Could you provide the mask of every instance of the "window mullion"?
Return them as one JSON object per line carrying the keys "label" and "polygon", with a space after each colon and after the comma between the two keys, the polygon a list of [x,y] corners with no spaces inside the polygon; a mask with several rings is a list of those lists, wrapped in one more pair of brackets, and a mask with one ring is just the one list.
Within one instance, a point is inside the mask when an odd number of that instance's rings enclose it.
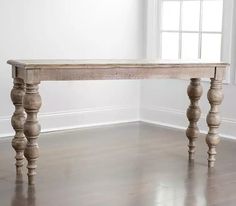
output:
{"label": "window mullion", "polygon": [[201,59],[202,55],[202,32],[203,16],[203,0],[200,0],[200,11],[199,26],[199,38],[198,53],[198,58]]}
{"label": "window mullion", "polygon": [[182,57],[182,14],[183,4],[183,0],[180,0],[180,10],[179,25],[179,51],[178,58],[181,59]]}

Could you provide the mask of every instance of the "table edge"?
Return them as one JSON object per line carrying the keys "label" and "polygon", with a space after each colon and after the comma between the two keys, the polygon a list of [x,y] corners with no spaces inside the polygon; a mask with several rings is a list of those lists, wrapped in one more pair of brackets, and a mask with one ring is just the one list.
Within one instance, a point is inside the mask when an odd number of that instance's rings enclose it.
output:
{"label": "table edge", "polygon": [[[137,63],[132,63],[126,62],[128,63],[109,63],[109,59],[108,61],[107,59],[108,63],[95,63],[97,62],[91,63],[71,64],[67,63],[61,64],[48,64],[44,63],[40,64],[32,63],[26,63],[20,62],[23,60],[8,60],[7,63],[8,64],[14,67],[26,69],[30,69],[57,68],[84,68],[88,67],[93,68],[100,68],[98,67],[105,68],[117,68],[122,67],[133,68],[146,67],[150,68],[157,67],[161,68],[170,67],[189,67],[226,67],[230,66],[230,64],[225,62],[215,62],[217,63],[211,62],[200,62],[202,61],[196,62],[164,62],[164,61],[159,63],[157,62],[150,62],[152,61],[146,63],[144,62],[142,63],[138,62],[143,60],[138,60],[138,59],[137,58]],[[131,59],[129,60],[136,61],[132,59]],[[148,60],[147,58],[146,61]]]}

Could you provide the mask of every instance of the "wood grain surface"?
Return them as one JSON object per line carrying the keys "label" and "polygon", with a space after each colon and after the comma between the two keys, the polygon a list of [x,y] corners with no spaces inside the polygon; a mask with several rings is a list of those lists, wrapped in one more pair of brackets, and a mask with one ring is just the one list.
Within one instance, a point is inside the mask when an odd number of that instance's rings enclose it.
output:
{"label": "wood grain surface", "polygon": [[28,187],[26,175],[15,180],[15,173],[12,161],[14,154],[12,153],[10,140],[0,142],[0,206],[7,206],[79,206],[203,206],[236,206],[235,190],[236,186],[236,163],[235,159],[236,141],[223,139],[218,149],[218,155],[216,167],[208,169],[207,164],[207,147],[204,136],[200,135],[194,163],[189,165],[187,153],[187,140],[184,131],[166,128],[144,123],[123,124],[51,133],[43,133],[39,141],[41,148],[41,157],[38,162],[38,174],[36,178],[37,185]]}
{"label": "wood grain surface", "polygon": [[200,78],[215,78],[220,79],[224,78],[228,64],[221,62],[188,61],[171,61],[149,60],[9,60],[8,64],[12,65],[13,71],[13,78],[21,78],[27,83],[38,83],[41,81],[48,81],[55,80],[53,81],[74,80],[102,80],[125,79],[143,79],[166,78],[177,78],[181,79]]}

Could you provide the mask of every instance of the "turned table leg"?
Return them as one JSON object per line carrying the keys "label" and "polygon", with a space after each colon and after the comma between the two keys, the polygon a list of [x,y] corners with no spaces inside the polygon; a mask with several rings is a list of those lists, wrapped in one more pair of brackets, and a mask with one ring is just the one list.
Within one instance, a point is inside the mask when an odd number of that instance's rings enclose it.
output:
{"label": "turned table leg", "polygon": [[13,128],[15,131],[15,135],[12,141],[12,147],[15,149],[16,153],[15,160],[16,158],[16,173],[18,174],[22,174],[22,170],[24,163],[24,152],[26,145],[26,141],[27,141],[23,132],[23,128],[25,121],[25,115],[23,105],[23,98],[25,94],[25,85],[23,80],[21,79],[15,78],[14,81],[14,86],[11,92],[11,97],[12,101],[15,106],[15,111],[11,119],[11,123]]}
{"label": "turned table leg", "polygon": [[198,105],[199,100],[203,92],[203,91],[202,87],[200,83],[200,79],[196,78],[192,78],[189,86],[187,91],[190,101],[190,105],[187,111],[187,117],[189,121],[189,125],[186,131],[186,135],[189,140],[189,146],[188,144],[189,150],[189,160],[193,160],[194,159],[195,147],[195,142],[199,135],[199,130],[197,124],[198,120],[200,119],[201,111],[199,106]]}
{"label": "turned table leg", "polygon": [[26,84],[26,94],[25,94],[23,103],[25,111],[26,111],[27,115],[26,121],[24,125],[24,133],[28,141],[26,146],[25,153],[25,157],[27,158],[28,162],[27,169],[28,167],[28,182],[30,185],[34,184],[34,178],[36,174],[36,166],[37,168],[36,161],[39,156],[39,149],[37,141],[38,135],[39,137],[41,127],[37,119],[37,115],[41,106],[41,98],[38,91],[38,84]]}
{"label": "turned table leg", "polygon": [[216,80],[212,78],[211,81],[211,86],[209,91],[208,92],[208,99],[211,107],[209,112],[207,116],[207,122],[209,129],[209,131],[206,137],[206,144],[207,142],[209,148],[208,153],[208,166],[210,167],[214,167],[216,152],[216,146],[220,141],[218,128],[219,128],[221,121],[219,110],[219,105],[222,103],[223,99],[222,84],[222,80]]}

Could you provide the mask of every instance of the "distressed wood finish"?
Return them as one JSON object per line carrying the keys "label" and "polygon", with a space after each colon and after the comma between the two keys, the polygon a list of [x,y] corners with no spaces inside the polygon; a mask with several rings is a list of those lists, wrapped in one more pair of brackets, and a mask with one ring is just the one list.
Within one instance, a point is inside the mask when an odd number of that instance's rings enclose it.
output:
{"label": "distressed wood finish", "polygon": [[218,131],[215,130],[220,126],[217,121],[218,113],[218,106],[222,100],[216,98],[220,91],[220,82],[224,77],[228,64],[219,62],[217,63],[201,62],[203,61],[190,62],[176,61],[178,62],[164,61],[138,60],[9,60],[8,62],[12,67],[12,74],[15,81],[22,79],[26,84],[26,93],[24,99],[24,107],[27,114],[27,118],[24,127],[24,132],[28,142],[25,151],[25,155],[28,161],[28,170],[29,184],[34,184],[34,177],[36,173],[36,161],[39,156],[39,150],[37,142],[37,138],[40,133],[40,126],[37,120],[37,114],[41,105],[41,99],[37,89],[41,81],[80,80],[131,79],[175,78],[184,79],[191,79],[191,83],[188,90],[188,94],[191,102],[187,114],[190,123],[185,135],[189,138],[189,158],[193,160],[193,155],[195,148],[194,142],[198,136],[199,132],[197,125],[200,115],[200,109],[198,106],[198,102],[202,93],[202,89],[200,85],[200,78],[212,78],[212,85],[208,96],[211,106],[211,110],[208,116],[208,124],[210,128],[207,138],[207,142],[209,146],[209,165],[213,166],[215,151],[215,147],[218,142]]}
{"label": "distressed wood finish", "polygon": [[208,92],[208,99],[211,107],[209,112],[207,116],[207,123],[209,127],[209,131],[206,137],[206,144],[207,142],[209,148],[208,153],[209,157],[208,158],[208,166],[210,167],[214,167],[216,152],[216,147],[219,142],[220,142],[219,133],[219,128],[221,121],[220,113],[219,110],[219,106],[222,102],[224,97],[222,89],[222,80],[216,80],[212,78],[211,81],[211,86],[209,91]]}
{"label": "distressed wood finish", "polygon": [[11,123],[13,128],[15,131],[15,135],[12,141],[12,147],[15,149],[16,153],[15,160],[16,158],[16,173],[18,174],[22,174],[22,168],[24,164],[24,152],[27,140],[26,139],[23,130],[24,125],[25,121],[25,114],[23,106],[23,98],[25,94],[25,85],[22,79],[15,78],[14,80],[14,84],[13,88],[11,92],[11,98],[13,103],[15,107],[15,111],[11,119]]}
{"label": "distressed wood finish", "polygon": [[190,101],[190,105],[187,111],[187,117],[189,121],[189,125],[186,131],[186,135],[189,140],[189,160],[193,160],[194,159],[195,147],[195,142],[199,135],[199,129],[197,125],[198,120],[200,119],[201,111],[201,110],[198,104],[199,101],[201,96],[202,96],[203,91],[202,87],[200,83],[200,79],[191,79],[191,81],[187,91]]}
{"label": "distressed wood finish", "polygon": [[42,81],[61,80],[90,80],[123,79],[138,79],[173,78],[185,79],[196,78],[215,78],[217,73],[217,78],[223,78],[227,64],[223,63],[208,63],[200,61],[195,62],[177,61],[178,62],[164,61],[136,60],[10,60],[7,62],[13,66],[13,77],[18,77],[24,79],[26,83],[33,83]]}
{"label": "distressed wood finish", "polygon": [[24,97],[24,108],[27,114],[26,123],[25,121],[24,128],[24,133],[28,141],[25,150],[25,157],[27,158],[28,162],[27,169],[28,167],[28,177],[29,183],[30,185],[34,184],[34,177],[36,174],[36,166],[37,168],[36,161],[39,156],[39,149],[37,141],[38,135],[39,137],[41,127],[40,126],[37,119],[37,114],[41,106],[41,98],[38,91],[38,85],[36,84],[26,84],[26,93]]}

